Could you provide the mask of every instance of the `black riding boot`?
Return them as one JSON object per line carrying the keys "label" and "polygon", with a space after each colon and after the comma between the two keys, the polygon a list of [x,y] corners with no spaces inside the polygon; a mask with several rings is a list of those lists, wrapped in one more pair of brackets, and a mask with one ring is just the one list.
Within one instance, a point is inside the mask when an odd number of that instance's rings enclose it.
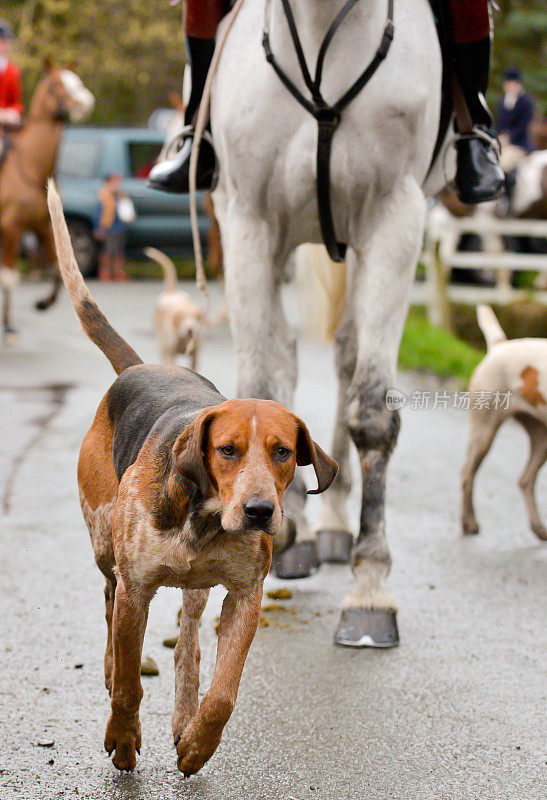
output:
{"label": "black riding boot", "polygon": [[[175,193],[189,193],[189,168],[194,132],[193,123],[200,104],[209,68],[215,48],[215,40],[187,36],[187,50],[191,73],[191,94],[185,113],[185,128],[176,136],[181,145],[176,154],[155,165],[149,175],[149,184],[152,188]],[[216,162],[210,131],[206,130],[201,140],[197,166],[197,189],[206,190],[211,188]]]}
{"label": "black riding boot", "polygon": [[488,37],[475,42],[453,45],[454,61],[454,70],[468,108],[473,124],[473,133],[464,137],[456,142],[457,158],[457,168],[455,181],[460,199],[465,203],[472,204],[495,199],[503,193],[504,183],[504,174],[500,166],[497,142],[492,131],[492,119],[484,97],[488,82],[490,59],[490,39]]}

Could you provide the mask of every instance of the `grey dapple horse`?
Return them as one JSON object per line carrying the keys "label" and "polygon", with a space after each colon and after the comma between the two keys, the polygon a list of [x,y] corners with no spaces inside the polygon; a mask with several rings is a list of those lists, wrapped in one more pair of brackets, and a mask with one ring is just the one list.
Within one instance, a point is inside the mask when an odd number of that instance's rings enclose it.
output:
{"label": "grey dapple horse", "polygon": [[[442,62],[432,13],[427,0],[395,0],[395,36],[389,54],[365,88],[347,107],[334,137],[331,164],[331,191],[334,222],[338,239],[347,244],[348,287],[345,313],[337,334],[338,410],[332,454],[340,464],[339,476],[325,497],[321,525],[331,530],[347,531],[346,502],[350,487],[348,456],[350,437],[358,450],[362,471],[362,507],[359,533],[350,556],[354,582],[344,601],[335,641],[347,645],[394,646],[398,641],[395,600],[385,583],[391,564],[384,523],[386,469],[399,432],[399,413],[386,407],[386,391],[394,385],[398,350],[423,233],[427,192],[436,191],[444,184],[440,168],[426,181],[438,130],[441,96]],[[254,0],[244,3],[226,39],[212,88],[211,116],[214,141],[221,167],[214,200],[222,231],[228,304],[237,358],[239,395],[274,399],[290,407],[297,378],[295,344],[283,313],[280,292],[286,261],[299,244],[321,241],[316,200],[317,123],[284,87],[265,58],[260,36],[267,18],[272,48],[280,65],[304,95],[306,91],[280,0]],[[357,2],[331,42],[323,69],[323,94],[327,101],[336,102],[364,69],[380,43],[386,19],[386,2]],[[308,64],[315,64],[322,39],[344,0],[290,0]]]}

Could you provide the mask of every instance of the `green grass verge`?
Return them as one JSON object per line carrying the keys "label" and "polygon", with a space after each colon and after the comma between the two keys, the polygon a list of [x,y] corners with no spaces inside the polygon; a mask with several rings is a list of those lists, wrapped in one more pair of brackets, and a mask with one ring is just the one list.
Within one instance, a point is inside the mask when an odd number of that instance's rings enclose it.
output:
{"label": "green grass verge", "polygon": [[[163,277],[163,273],[160,267],[153,261],[145,258],[144,260],[136,260],[130,259],[127,261],[126,270],[131,279],[138,280],[161,280]],[[195,260],[191,257],[173,258],[179,280],[190,280],[195,279]]]}
{"label": "green grass verge", "polygon": [[[155,262],[149,259],[145,258],[137,260],[131,258],[126,261],[126,270],[130,278],[134,280],[163,280],[163,273],[159,265]],[[195,280],[195,262],[193,257],[181,257],[173,259],[179,280]],[[26,276],[31,273],[33,266],[28,258],[20,258],[17,263],[17,267],[22,276]],[[206,264],[207,277],[211,277]]]}
{"label": "green grass verge", "polygon": [[484,352],[476,349],[444,330],[430,324],[423,309],[412,307],[407,319],[399,353],[399,367],[404,370],[414,370],[431,372],[443,378],[456,377],[467,385],[473,371],[484,356]]}

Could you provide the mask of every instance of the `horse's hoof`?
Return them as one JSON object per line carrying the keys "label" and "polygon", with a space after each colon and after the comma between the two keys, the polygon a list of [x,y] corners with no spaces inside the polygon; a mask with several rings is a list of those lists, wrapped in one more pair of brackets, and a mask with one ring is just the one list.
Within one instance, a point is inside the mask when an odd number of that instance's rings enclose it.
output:
{"label": "horse's hoof", "polygon": [[272,573],[277,577],[281,579],[290,579],[305,578],[310,576],[319,568],[320,564],[315,541],[298,542],[274,558],[272,564]]}
{"label": "horse's hoof", "polygon": [[341,530],[321,530],[317,532],[317,546],[319,558],[321,562],[332,563],[349,563],[354,540],[351,533]]}
{"label": "horse's hoof", "polygon": [[273,537],[273,554],[274,558],[292,546],[296,538],[296,526],[292,518],[284,516],[280,531]]}
{"label": "horse's hoof", "polygon": [[399,646],[399,637],[395,610],[378,609],[350,608],[342,611],[339,623],[335,634],[334,641],[336,645],[360,648],[364,647],[383,648],[389,648]]}

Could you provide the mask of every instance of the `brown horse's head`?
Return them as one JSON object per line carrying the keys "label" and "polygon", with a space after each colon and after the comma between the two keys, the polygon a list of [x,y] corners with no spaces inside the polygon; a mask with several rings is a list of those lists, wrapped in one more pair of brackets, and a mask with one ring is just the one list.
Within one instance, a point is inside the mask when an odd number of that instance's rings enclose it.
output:
{"label": "brown horse's head", "polygon": [[55,66],[45,62],[46,73],[39,83],[32,99],[29,116],[36,118],[49,118],[60,121],[81,122],[89,116],[94,108],[95,100],[94,96],[84,85],[76,73],[69,69]]}

